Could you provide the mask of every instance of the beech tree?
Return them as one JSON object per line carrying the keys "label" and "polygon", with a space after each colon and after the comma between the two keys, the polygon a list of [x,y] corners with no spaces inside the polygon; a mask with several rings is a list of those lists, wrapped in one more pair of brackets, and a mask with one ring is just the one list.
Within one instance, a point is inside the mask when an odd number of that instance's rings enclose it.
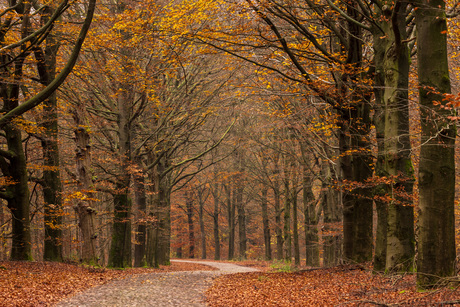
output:
{"label": "beech tree", "polygon": [[419,234],[417,268],[417,283],[422,288],[438,286],[440,278],[456,274],[455,263],[456,253],[455,248],[454,209],[455,187],[455,168],[454,149],[456,134],[456,126],[449,120],[450,110],[443,107],[449,102],[444,98],[451,92],[447,51],[447,27],[445,1],[415,1],[415,18],[417,30],[417,54],[421,123],[421,144],[419,171]]}
{"label": "beech tree", "polygon": [[[47,99],[53,99],[52,95],[61,85],[72,70],[75,64],[92,20],[96,1],[90,0],[85,19],[72,51],[65,65],[57,76],[53,75],[52,63],[46,61],[43,57],[45,48],[42,43],[49,37],[48,48],[53,48],[50,35],[52,28],[56,21],[69,7],[68,1],[62,1],[53,9],[48,5],[35,2],[11,1],[3,5],[1,26],[2,66],[3,81],[0,86],[3,103],[0,124],[7,149],[1,151],[0,166],[3,177],[8,179],[2,190],[1,197],[7,200],[12,216],[12,230],[13,234],[11,259],[18,260],[31,260],[30,232],[29,223],[29,191],[28,184],[27,163],[22,143],[22,135],[19,116],[34,108]],[[24,70],[32,66],[27,61],[28,55],[35,54],[38,78],[45,87],[41,89],[35,94],[29,93]],[[50,236],[50,244],[47,249],[47,257],[55,260],[61,258],[59,243],[59,232],[51,231]],[[52,197],[59,197],[59,191],[46,190],[50,192],[48,201],[54,203],[47,207],[48,219],[54,220],[56,215],[49,210],[55,203],[59,207],[59,201]],[[50,168],[55,166],[56,161],[51,158],[46,161]],[[48,133],[54,134],[51,128]],[[35,16],[32,11],[39,12]],[[48,173],[51,178],[55,174]],[[45,182],[57,181],[52,179]]]}
{"label": "beech tree", "polygon": [[376,71],[375,87],[376,109],[376,127],[378,146],[378,161],[376,167],[376,176],[384,182],[377,192],[378,196],[376,200],[378,217],[378,225],[374,266],[376,270],[397,271],[410,271],[413,267],[415,252],[414,213],[411,196],[413,191],[414,175],[411,159],[411,148],[409,128],[409,81],[410,53],[408,45],[408,35],[413,32],[413,24],[407,26],[407,20],[412,21],[407,14],[410,10],[409,4],[402,1],[396,1],[394,7],[382,2],[382,6],[376,6],[375,12],[373,34]]}

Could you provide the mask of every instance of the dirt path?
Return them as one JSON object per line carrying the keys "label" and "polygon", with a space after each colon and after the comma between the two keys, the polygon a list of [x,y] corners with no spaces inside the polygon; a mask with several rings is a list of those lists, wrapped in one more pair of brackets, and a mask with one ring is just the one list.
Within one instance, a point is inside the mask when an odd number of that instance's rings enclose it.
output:
{"label": "dirt path", "polygon": [[220,269],[217,271],[203,271],[158,273],[137,275],[133,275],[121,280],[114,281],[98,287],[92,288],[84,292],[60,302],[56,306],[61,307],[84,306],[118,306],[122,307],[129,306],[163,306],[167,307],[172,306],[206,306],[203,302],[204,292],[211,284],[214,277],[223,274],[227,274],[243,272],[252,272],[257,270],[228,263],[202,261],[172,260],[180,262],[190,262],[208,265]]}

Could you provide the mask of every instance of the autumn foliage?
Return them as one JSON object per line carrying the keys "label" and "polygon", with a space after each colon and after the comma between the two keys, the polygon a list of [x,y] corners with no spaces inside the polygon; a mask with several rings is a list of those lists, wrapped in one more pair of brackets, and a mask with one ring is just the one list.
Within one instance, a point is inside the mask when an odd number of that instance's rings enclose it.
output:
{"label": "autumn foliage", "polygon": [[304,271],[290,272],[242,273],[224,276],[217,279],[206,293],[209,306],[300,306],[436,306],[446,306],[460,304],[459,296],[460,290],[457,285],[449,289],[444,289],[433,292],[418,292],[415,285],[415,276],[410,274],[404,275],[386,276],[372,273],[362,266],[339,266],[334,268],[308,269]]}

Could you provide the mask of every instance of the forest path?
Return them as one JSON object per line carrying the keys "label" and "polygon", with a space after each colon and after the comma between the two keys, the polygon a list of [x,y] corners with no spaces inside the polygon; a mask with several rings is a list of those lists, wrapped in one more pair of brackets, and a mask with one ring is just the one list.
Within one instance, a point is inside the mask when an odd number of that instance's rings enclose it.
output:
{"label": "forest path", "polygon": [[181,306],[207,306],[203,303],[205,290],[212,284],[212,278],[220,275],[244,272],[253,272],[258,270],[229,263],[205,261],[179,260],[171,260],[179,262],[189,262],[207,265],[219,269],[216,271],[198,271],[157,273],[133,275],[121,280],[117,280],[88,290],[60,302],[55,306],[60,307],[89,306],[118,306],[122,307],[131,306],[137,306],[141,307],[146,306],[164,307]]}

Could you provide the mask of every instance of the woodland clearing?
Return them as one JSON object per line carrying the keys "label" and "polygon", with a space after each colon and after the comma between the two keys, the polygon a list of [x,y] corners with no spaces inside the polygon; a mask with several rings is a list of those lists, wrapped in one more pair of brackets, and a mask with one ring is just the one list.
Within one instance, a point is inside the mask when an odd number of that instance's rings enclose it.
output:
{"label": "woodland clearing", "polygon": [[[260,269],[260,272],[229,274],[215,278],[212,285],[206,292],[206,305],[211,306],[460,306],[460,291],[458,286],[419,293],[414,285],[415,276],[411,274],[387,276],[374,274],[363,266],[340,266],[331,268],[311,269],[306,268],[298,269],[282,262],[252,261],[232,262],[227,262]],[[173,262],[171,266],[163,266],[159,269],[130,269],[120,270],[86,267],[80,265],[48,262],[9,262],[0,262],[0,306],[53,306],[63,299],[74,295],[87,289],[135,275],[153,273],[162,273],[182,271],[210,271],[215,269],[201,264],[186,262]]]}

